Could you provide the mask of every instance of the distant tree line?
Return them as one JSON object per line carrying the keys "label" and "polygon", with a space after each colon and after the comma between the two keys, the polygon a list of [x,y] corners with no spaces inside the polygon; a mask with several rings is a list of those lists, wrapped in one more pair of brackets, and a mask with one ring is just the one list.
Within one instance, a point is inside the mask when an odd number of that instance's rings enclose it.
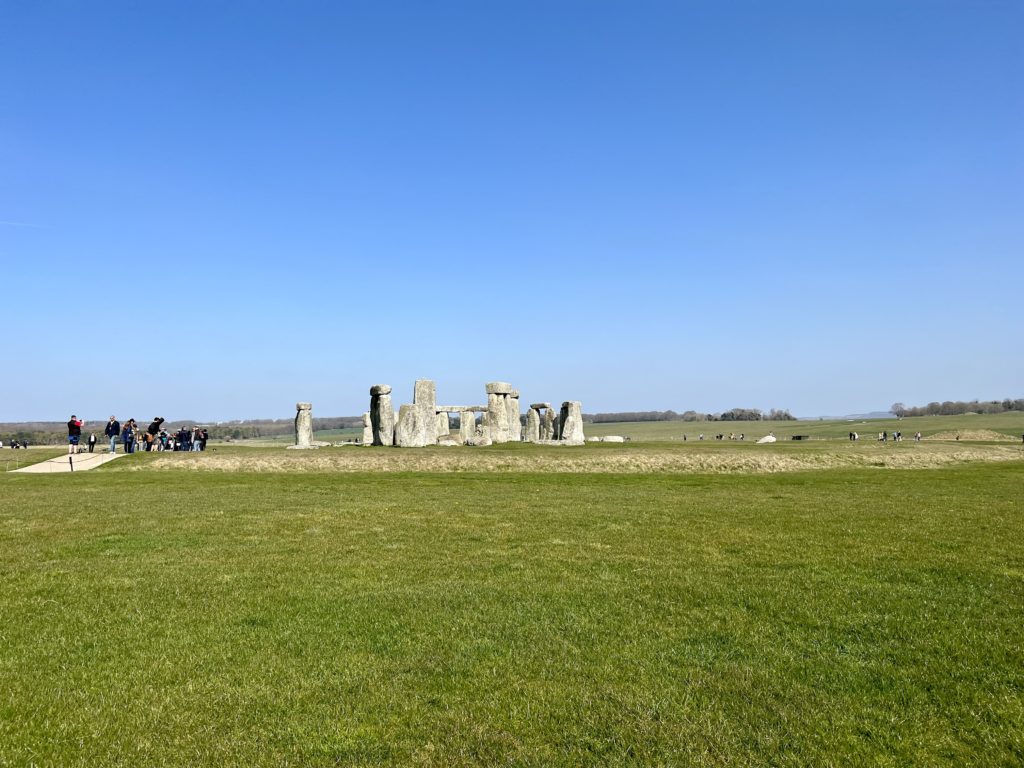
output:
{"label": "distant tree line", "polygon": [[680,413],[671,410],[663,411],[624,412],[584,414],[584,420],[593,423],[678,421],[691,422],[726,421],[756,421],[767,420],[778,421],[797,420],[787,409],[771,409],[767,413],[755,408],[734,408],[720,413],[701,413],[691,410]]}
{"label": "distant tree line", "polygon": [[932,402],[924,406],[908,407],[899,402],[893,404],[890,409],[891,413],[901,418],[907,416],[952,415],[959,415],[968,413],[989,414],[995,414],[1010,411],[1024,411],[1024,399],[1011,399],[1007,398],[1000,401],[996,400],[990,401],[956,401]]}

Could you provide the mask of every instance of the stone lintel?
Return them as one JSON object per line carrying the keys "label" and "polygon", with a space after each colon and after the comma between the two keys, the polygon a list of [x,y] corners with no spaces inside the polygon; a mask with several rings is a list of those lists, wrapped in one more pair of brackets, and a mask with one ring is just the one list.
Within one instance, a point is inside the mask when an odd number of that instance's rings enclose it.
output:
{"label": "stone lintel", "polygon": [[487,405],[477,405],[436,405],[434,410],[438,413],[476,412],[483,412],[487,411]]}
{"label": "stone lintel", "polygon": [[385,384],[378,384],[370,387],[370,396],[378,395],[382,395],[391,394],[392,390],[391,385]]}
{"label": "stone lintel", "polygon": [[538,410],[545,409],[552,409],[552,405],[549,403],[534,403],[529,406],[530,409]]}
{"label": "stone lintel", "polygon": [[506,382],[490,382],[485,385],[486,394],[496,394],[509,395],[513,392],[513,388],[511,384]]}

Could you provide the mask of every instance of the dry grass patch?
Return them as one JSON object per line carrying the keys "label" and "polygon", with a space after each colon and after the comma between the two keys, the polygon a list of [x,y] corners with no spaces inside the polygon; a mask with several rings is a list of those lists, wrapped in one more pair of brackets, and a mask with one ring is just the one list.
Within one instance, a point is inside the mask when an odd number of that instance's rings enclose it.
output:
{"label": "dry grass patch", "polygon": [[939,432],[923,438],[926,440],[942,440],[947,441],[951,440],[956,441],[958,436],[961,441],[1017,442],[1020,441],[1018,439],[996,431],[984,429],[977,429],[973,430],[950,430]]}
{"label": "dry grass patch", "polygon": [[463,448],[389,449],[354,447],[301,452],[269,449],[227,449],[204,453],[143,455],[133,462],[118,462],[107,471],[178,470],[235,472],[514,472],[627,473],[760,474],[863,467],[898,469],[936,468],[975,462],[1024,461],[1021,448],[999,445],[931,444],[835,446],[696,446],[629,445],[618,447],[543,448],[526,445],[496,450]]}

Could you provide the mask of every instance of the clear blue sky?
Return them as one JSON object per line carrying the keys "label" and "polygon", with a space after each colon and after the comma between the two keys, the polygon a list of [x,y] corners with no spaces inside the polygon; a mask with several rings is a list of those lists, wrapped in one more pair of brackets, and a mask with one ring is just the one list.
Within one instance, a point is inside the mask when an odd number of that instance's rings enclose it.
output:
{"label": "clear blue sky", "polygon": [[406,403],[416,377],[436,378],[443,401],[480,402],[485,380],[511,380],[527,401],[581,399],[585,410],[787,408],[800,415],[840,414],[936,400],[1024,396],[1024,45],[1024,4],[1017,2],[684,3],[612,2],[1,3],[0,8],[0,259],[3,291],[0,420],[167,416],[203,419],[292,416],[296,400],[312,400],[316,416],[365,411],[370,384],[386,381]]}

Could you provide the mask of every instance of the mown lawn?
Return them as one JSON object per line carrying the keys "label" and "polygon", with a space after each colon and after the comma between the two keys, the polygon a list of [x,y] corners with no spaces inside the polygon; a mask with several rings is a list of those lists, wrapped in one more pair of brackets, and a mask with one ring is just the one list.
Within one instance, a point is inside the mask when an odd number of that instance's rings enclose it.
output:
{"label": "mown lawn", "polygon": [[1024,753],[1024,465],[1013,463],[914,471],[852,470],[773,475],[429,474],[94,472],[58,476],[0,475],[0,765],[621,765],[1020,765]]}

